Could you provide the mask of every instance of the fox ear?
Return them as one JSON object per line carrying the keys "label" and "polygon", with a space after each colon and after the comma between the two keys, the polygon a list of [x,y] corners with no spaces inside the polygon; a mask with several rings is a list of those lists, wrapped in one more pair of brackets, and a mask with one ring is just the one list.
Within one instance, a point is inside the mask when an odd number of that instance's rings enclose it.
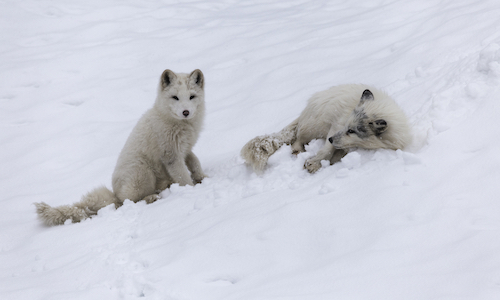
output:
{"label": "fox ear", "polygon": [[192,83],[197,85],[201,88],[203,89],[204,87],[204,76],[201,70],[197,69],[196,68],[189,76],[191,84]]}
{"label": "fox ear", "polygon": [[360,100],[360,104],[362,104],[366,101],[369,101],[374,100],[374,97],[371,91],[367,89],[362,93],[362,95]]}
{"label": "fox ear", "polygon": [[176,74],[172,71],[168,69],[167,69],[162,73],[161,78],[161,83],[163,88],[165,88],[172,84],[175,80],[177,78]]}
{"label": "fox ear", "polygon": [[369,122],[369,125],[371,129],[372,129],[376,136],[378,136],[380,135],[387,130],[388,126],[387,122],[383,119],[379,119],[372,122]]}

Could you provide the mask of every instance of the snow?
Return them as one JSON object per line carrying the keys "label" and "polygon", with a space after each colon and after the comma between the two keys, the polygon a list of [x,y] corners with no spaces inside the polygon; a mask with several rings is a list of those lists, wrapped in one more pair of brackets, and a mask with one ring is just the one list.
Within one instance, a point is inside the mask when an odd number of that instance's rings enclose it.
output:
{"label": "snow", "polygon": [[[150,299],[161,300],[218,299],[500,299],[500,138],[500,127],[493,122],[500,113],[500,5],[497,0],[376,1],[243,1],[221,0],[191,1],[121,1],[7,0],[0,3],[0,128],[0,201],[4,211],[0,220],[0,299]],[[138,118],[153,104],[159,75],[166,67],[180,73],[200,68],[206,77],[207,116],[204,129],[194,150],[210,178],[195,187],[174,186],[162,193],[162,199],[150,205],[127,201],[122,208],[105,207],[97,216],[84,222],[48,228],[38,221],[32,203],[43,201],[55,206],[76,202],[84,193],[101,184],[111,185],[111,175],[119,152]],[[252,137],[281,130],[299,114],[311,94],[341,83],[366,83],[383,89],[393,96],[410,118],[415,138],[408,150],[351,151],[341,162],[310,175],[302,167],[305,160],[321,148],[322,141],[311,142],[306,152],[294,157],[286,145],[269,160],[269,167],[261,177],[250,170],[239,156],[239,150]]]}

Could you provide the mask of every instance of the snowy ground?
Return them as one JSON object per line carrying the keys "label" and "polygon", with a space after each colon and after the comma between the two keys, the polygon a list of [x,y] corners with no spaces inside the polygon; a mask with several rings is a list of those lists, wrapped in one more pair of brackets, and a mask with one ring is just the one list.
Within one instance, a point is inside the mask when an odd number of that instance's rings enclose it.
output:
{"label": "snowy ground", "polygon": [[[245,300],[272,299],[500,299],[500,127],[494,122],[500,113],[500,6],[497,0],[234,1],[230,0],[183,1],[125,1],[5,0],[0,2],[0,181],[0,202],[4,210],[0,222],[0,299],[152,299],[159,300],[240,299]],[[94,218],[81,223],[47,228],[37,220],[32,202],[44,201],[54,206],[78,201],[81,195],[99,184],[110,185],[114,164],[127,136],[141,114],[153,104],[158,77],[166,67],[180,73],[200,68],[206,76],[207,117],[204,130],[194,150],[210,177],[196,187],[175,186],[163,193],[164,198],[151,205],[127,203],[117,210],[107,206]],[[404,151],[355,151],[340,162],[311,175],[302,169],[304,161],[322,146],[320,140],[311,144],[308,152],[293,158],[287,145],[271,158],[268,170],[260,177],[248,170],[238,153],[245,142],[257,135],[279,131],[299,114],[310,94],[340,83],[367,83],[389,91],[409,116],[414,130],[414,143]]]}

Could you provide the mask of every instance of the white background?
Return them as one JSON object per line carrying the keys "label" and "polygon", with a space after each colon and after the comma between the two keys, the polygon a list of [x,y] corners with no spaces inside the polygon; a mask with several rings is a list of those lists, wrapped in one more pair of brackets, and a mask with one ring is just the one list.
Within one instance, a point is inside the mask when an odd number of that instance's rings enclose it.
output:
{"label": "white background", "polygon": [[[500,299],[500,125],[500,5],[497,0],[319,1],[247,1],[213,0],[200,1],[6,0],[0,2],[0,286],[0,299],[70,299],[241,300],[424,299]],[[198,68],[205,73],[207,110],[206,125],[194,150],[210,178],[195,187],[172,186],[154,205],[127,202],[117,210],[107,206],[95,217],[80,223],[47,228],[37,219],[33,202],[43,201],[54,206],[77,202],[84,193],[101,184],[109,186],[117,156],[135,123],[154,101],[159,75],[166,68],[185,73]],[[312,93],[343,83],[366,83],[388,91],[407,114],[413,127],[414,143],[403,151],[354,151],[338,163],[311,175],[302,169],[304,161],[322,146],[321,140],[312,142],[307,152],[293,158],[287,145],[270,158],[268,170],[261,176],[254,175],[238,155],[242,145],[255,136],[278,131],[298,116]]]}

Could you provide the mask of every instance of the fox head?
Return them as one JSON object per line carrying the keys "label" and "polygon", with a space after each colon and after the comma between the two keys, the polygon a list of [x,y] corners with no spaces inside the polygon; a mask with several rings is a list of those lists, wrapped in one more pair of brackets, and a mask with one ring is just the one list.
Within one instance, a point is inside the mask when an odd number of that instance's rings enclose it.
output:
{"label": "fox head", "polygon": [[177,74],[168,69],[162,73],[158,90],[158,96],[155,105],[165,114],[179,120],[189,120],[195,117],[200,111],[203,115],[204,105],[204,75],[198,68],[189,74],[181,73]]}
{"label": "fox head", "polygon": [[335,148],[342,149],[359,147],[367,149],[390,148],[389,146],[384,143],[385,134],[389,128],[390,124],[385,118],[378,116],[377,112],[380,112],[383,104],[380,100],[376,100],[370,90],[366,89],[361,96],[360,102],[347,119],[343,128],[332,136],[327,139]]}

